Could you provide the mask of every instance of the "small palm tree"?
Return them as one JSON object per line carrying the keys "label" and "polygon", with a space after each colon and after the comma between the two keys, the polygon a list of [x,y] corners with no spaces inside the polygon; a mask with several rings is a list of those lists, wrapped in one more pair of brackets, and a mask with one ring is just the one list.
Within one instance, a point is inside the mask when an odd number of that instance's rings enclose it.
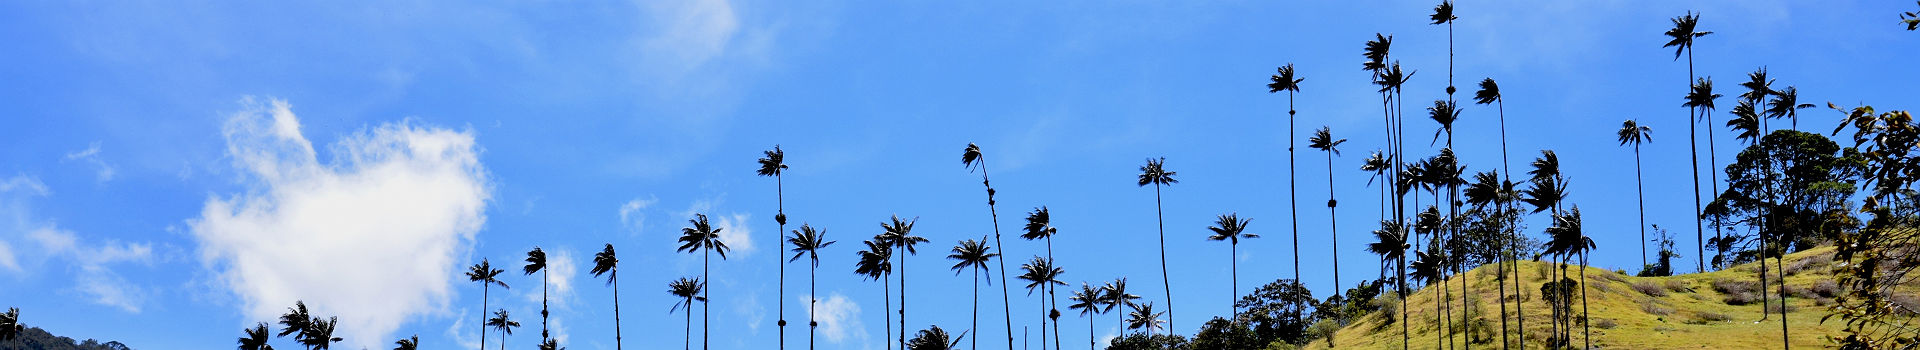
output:
{"label": "small palm tree", "polygon": [[[1030,262],[1021,266],[1024,273],[1016,278],[1028,281],[1027,287],[1030,297],[1036,289],[1043,291],[1054,285],[1064,285],[1065,283],[1059,280],[1059,275],[1065,273],[1063,269],[1052,265],[1051,261],[1036,255]],[[1047,336],[1045,330],[1047,319],[1051,316],[1057,320],[1057,311],[1049,312],[1047,300],[1042,299],[1041,307],[1042,315],[1043,337]],[[1055,349],[1060,349],[1057,340]],[[1042,343],[1044,348],[1045,341],[1043,339]]]}
{"label": "small palm tree", "polygon": [[[784,162],[784,153],[777,144],[773,150],[764,151],[764,157],[757,159],[760,167],[757,171],[757,176],[771,176],[776,178],[777,212],[775,218],[778,228],[777,232],[785,232],[784,225],[787,221],[784,212],[783,173],[789,167]],[[785,262],[780,261],[779,254],[775,254],[775,259],[779,267],[777,306],[778,345],[780,349],[784,349],[784,328],[787,324],[784,315],[784,290]],[[776,237],[776,246],[779,246],[779,237]]]}
{"label": "small palm tree", "polygon": [[1156,214],[1158,222],[1160,255],[1163,278],[1163,286],[1167,295],[1168,306],[1167,317],[1170,324],[1173,319],[1172,311],[1174,303],[1170,285],[1170,278],[1167,269],[1164,227],[1164,216],[1161,201],[1161,187],[1179,183],[1174,177],[1178,172],[1168,171],[1164,168],[1165,157],[1157,159],[1148,159],[1146,164],[1141,167],[1137,185],[1143,187],[1150,184],[1155,185],[1156,207]]}
{"label": "small palm tree", "polygon": [[1206,239],[1214,241],[1225,241],[1230,243],[1230,286],[1229,305],[1233,307],[1234,318],[1237,319],[1237,306],[1234,306],[1233,300],[1237,297],[1237,245],[1240,239],[1244,238],[1249,239],[1258,238],[1260,235],[1244,232],[1251,220],[1238,218],[1236,213],[1219,215],[1215,224],[1207,229],[1213,233]]}
{"label": "small palm tree", "polygon": [[1364,162],[1360,170],[1368,172],[1370,175],[1368,185],[1371,187],[1378,179],[1381,184],[1380,189],[1380,203],[1378,219],[1383,221],[1387,219],[1387,207],[1388,203],[1387,192],[1389,186],[1386,180],[1389,176],[1388,173],[1392,170],[1393,166],[1386,157],[1385,153],[1380,150],[1374,150]]}
{"label": "small palm tree", "polygon": [[471,266],[465,275],[473,282],[478,282],[483,285],[483,306],[482,310],[483,322],[483,330],[481,340],[481,348],[485,349],[485,341],[486,335],[484,323],[485,318],[484,309],[487,308],[488,296],[490,287],[495,285],[505,288],[509,288],[508,285],[498,279],[499,274],[505,273],[503,269],[498,269],[492,268],[488,260],[484,259],[481,263]]}
{"label": "small palm tree", "polygon": [[690,348],[691,309],[695,301],[705,304],[706,298],[702,296],[705,284],[698,278],[683,277],[669,283],[669,293],[680,300],[670,308],[670,313],[678,310],[683,307],[688,310],[686,318],[686,325],[683,342],[685,350]]}
{"label": "small palm tree", "polygon": [[1089,324],[1089,341],[1090,349],[1097,348],[1094,338],[1093,316],[1101,313],[1101,308],[1103,295],[1100,289],[1097,289],[1088,284],[1083,282],[1082,289],[1072,294],[1069,300],[1074,302],[1068,305],[1070,310],[1079,310],[1081,316],[1087,319]]}
{"label": "small palm tree", "polygon": [[400,339],[395,342],[396,346],[393,350],[417,350],[419,342],[417,334],[410,337],[411,338]]}
{"label": "small palm tree", "polygon": [[[1001,239],[1001,233],[997,221],[997,211],[995,198],[996,190],[992,187],[984,159],[984,155],[976,144],[970,142],[963,151],[962,163],[971,170],[977,166],[982,176],[982,182],[986,190],[987,196],[994,232],[995,245],[1005,249]],[[1004,282],[1002,286],[1003,308],[1003,315],[1006,326],[1008,350],[1013,350],[1013,337],[1011,331],[1011,316],[1008,287]],[[999,263],[1001,281],[1005,281],[1007,272],[1003,258]],[[979,333],[975,332],[977,340]]]}
{"label": "small palm tree", "polygon": [[523,272],[528,275],[538,272],[543,274],[543,278],[542,307],[541,311],[542,321],[542,343],[549,339],[548,326],[548,313],[547,296],[548,274],[546,273],[547,267],[547,256],[540,247],[536,247],[527,253],[526,264],[523,268]]}
{"label": "small palm tree", "polygon": [[916,244],[930,241],[924,237],[914,236],[911,232],[918,218],[910,220],[902,220],[898,215],[891,217],[890,222],[882,222],[883,233],[875,238],[881,241],[894,246],[895,250],[903,254],[897,254],[901,273],[901,277],[897,279],[902,292],[900,296],[899,320],[900,332],[899,342],[903,348],[906,342],[905,331],[906,288],[905,279],[906,275],[905,260],[907,255],[917,255]]}
{"label": "small palm tree", "polygon": [[[313,334],[314,320],[306,305],[304,305],[304,301],[296,301],[296,305],[290,308],[279,319],[279,324],[283,325],[282,331],[278,333],[279,337],[293,336],[296,343],[306,345],[308,337]],[[307,345],[309,349],[312,347]]]}
{"label": "small palm tree", "polygon": [[565,350],[565,348],[561,346],[557,343],[557,339],[549,338],[538,345],[537,349],[542,350]]}
{"label": "small palm tree", "polygon": [[1632,147],[1635,155],[1636,173],[1636,180],[1638,195],[1639,215],[1643,266],[1647,265],[1645,240],[1644,186],[1641,175],[1640,149],[1641,144],[1652,140],[1650,127],[1639,124],[1636,120],[1629,119],[1624,121],[1621,128],[1616,133],[1620,145]]}
{"label": "small palm tree", "polygon": [[1132,310],[1128,314],[1128,329],[1144,329],[1150,338],[1153,335],[1155,330],[1162,329],[1165,322],[1158,318],[1167,312],[1153,312],[1153,303],[1149,302],[1144,304],[1135,304],[1131,305]]}
{"label": "small palm tree", "polygon": [[1582,288],[1582,314],[1583,340],[1586,344],[1586,348],[1590,348],[1590,330],[1584,320],[1587,318],[1587,308],[1585,266],[1586,256],[1595,246],[1591,238],[1584,235],[1579,210],[1576,206],[1563,215],[1555,215],[1555,225],[1546,229],[1550,239],[1543,251],[1561,257],[1561,274],[1564,279],[1567,258],[1578,255],[1581,261],[1580,284]]}
{"label": "small palm tree", "polygon": [[815,320],[815,305],[818,301],[815,287],[817,280],[816,275],[819,262],[817,255],[818,250],[834,244],[835,241],[825,241],[825,231],[816,229],[805,223],[799,230],[793,231],[793,235],[787,241],[794,246],[791,251],[795,253],[788,261],[789,262],[797,260],[804,256],[810,259],[809,285],[809,350],[813,349],[814,343],[814,334],[818,324]]}
{"label": "small palm tree", "polygon": [[949,334],[935,324],[930,329],[918,331],[913,339],[904,345],[905,349],[914,350],[947,350],[956,349],[958,342],[966,337],[966,331],[957,337],[950,338]]}
{"label": "small palm tree", "polygon": [[1774,94],[1774,99],[1768,103],[1768,114],[1773,118],[1785,118],[1790,120],[1790,128],[1797,130],[1797,110],[1815,107],[1813,104],[1798,103],[1797,96],[1797,88],[1793,86],[1788,86],[1787,88],[1778,90]]}
{"label": "small palm tree", "polygon": [[604,246],[602,251],[596,254],[594,261],[595,265],[589,272],[598,278],[604,273],[607,278],[607,284],[613,286],[614,313],[616,324],[616,349],[620,349],[622,344],[618,296],[617,267],[619,261],[613,245],[609,243]]}
{"label": "small palm tree", "polygon": [[[1102,313],[1112,313],[1119,315],[1134,304],[1134,300],[1140,299],[1142,297],[1128,293],[1127,280],[1124,276],[1110,283],[1103,285],[1104,292],[1103,299],[1104,305]],[[1123,316],[1117,319],[1120,323],[1116,331],[1121,331],[1125,329],[1125,320]],[[1122,312],[1115,312],[1118,308]]]}
{"label": "small palm tree", "polygon": [[1277,73],[1271,77],[1268,85],[1271,94],[1286,90],[1288,94],[1289,109],[1288,114],[1288,136],[1289,200],[1288,204],[1292,226],[1292,244],[1294,260],[1294,278],[1299,279],[1299,267],[1297,199],[1297,182],[1294,146],[1296,133],[1294,129],[1296,111],[1294,107],[1294,97],[1299,90],[1299,85],[1304,79],[1295,77],[1294,66],[1290,63],[1277,69]]}
{"label": "small palm tree", "polygon": [[[948,258],[957,262],[950,268],[957,274],[963,270],[972,269],[974,279],[972,325],[969,330],[978,331],[978,285],[983,269],[989,269],[986,263],[1001,254],[992,252],[992,247],[986,245],[984,236],[979,240],[967,240],[959,242],[952,250]],[[977,348],[977,335],[973,342],[972,347]],[[991,284],[991,275],[988,275],[988,283]]]}
{"label": "small palm tree", "polygon": [[[274,348],[268,343],[271,338],[271,332],[266,323],[263,322],[258,324],[253,328],[244,329],[245,336],[238,338],[238,350],[271,350]],[[4,326],[4,329],[0,329],[0,341],[4,341],[12,339],[11,324],[10,319],[0,319],[0,326]]]}
{"label": "small palm tree", "polygon": [[[725,242],[718,237],[722,230],[711,225],[707,216],[703,214],[697,214],[694,219],[689,220],[691,226],[683,228],[682,235],[678,240],[681,244],[677,251],[692,253],[697,250],[703,254],[703,263],[702,281],[710,281],[709,267],[711,254],[718,253],[725,260],[726,254],[730,249]],[[706,301],[710,300],[710,288],[702,287],[703,336],[703,349],[708,347],[710,332],[710,305]]]}
{"label": "small palm tree", "polygon": [[1394,271],[1398,294],[1401,301],[1401,318],[1404,349],[1409,340],[1408,329],[1405,323],[1407,309],[1406,304],[1407,289],[1405,282],[1406,278],[1405,274],[1406,268],[1405,258],[1407,249],[1411,247],[1408,243],[1406,231],[1399,222],[1383,220],[1381,224],[1381,228],[1373,231],[1376,241],[1368,245],[1368,251],[1381,257],[1383,276],[1386,270]]}
{"label": "small palm tree", "polygon": [[[876,236],[875,238],[863,242],[867,249],[858,252],[858,259],[856,263],[855,273],[871,280],[880,281],[883,287],[883,304],[886,310],[891,310],[891,299],[887,277],[891,275],[893,268],[891,261],[892,251],[892,246],[884,241],[882,237]],[[892,333],[891,313],[883,311],[883,317],[888,318],[883,321],[883,326],[887,327],[883,337]],[[891,349],[893,342],[883,342],[887,348]]]}
{"label": "small palm tree", "polygon": [[495,316],[487,321],[485,325],[499,331],[502,335],[502,344],[501,348],[504,350],[505,339],[513,333],[513,329],[521,326],[519,322],[512,320],[508,311],[504,309],[499,309],[494,314]]}
{"label": "small palm tree", "polygon": [[1339,146],[1348,140],[1340,139],[1336,140],[1331,137],[1329,127],[1323,126],[1309,140],[1309,147],[1323,151],[1326,155],[1328,168],[1329,200],[1328,199],[1330,233],[1332,245],[1334,286],[1334,290],[1341,290],[1339,281],[1338,256],[1337,213],[1337,200],[1335,196],[1333,182],[1333,166],[1332,157],[1340,155]]}

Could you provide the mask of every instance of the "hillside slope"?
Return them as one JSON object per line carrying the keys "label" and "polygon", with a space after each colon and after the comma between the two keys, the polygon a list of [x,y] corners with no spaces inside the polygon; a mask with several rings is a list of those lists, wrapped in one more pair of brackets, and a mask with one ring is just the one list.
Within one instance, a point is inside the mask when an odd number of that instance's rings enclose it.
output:
{"label": "hillside slope", "polygon": [[[1713,272],[1664,277],[1639,278],[1594,268],[1587,269],[1587,299],[1591,322],[1591,343],[1596,348],[1639,349],[1739,349],[1780,348],[1781,326],[1777,311],[1763,321],[1758,295],[1758,263]],[[1824,247],[1787,256],[1788,328],[1793,347],[1826,347],[1825,335],[1840,335],[1844,322],[1837,319],[1824,324],[1820,322],[1835,290],[1829,269],[1834,250]],[[1519,324],[1515,311],[1525,312],[1526,348],[1542,348],[1549,332],[1548,305],[1540,296],[1540,286],[1548,280],[1555,263],[1524,261],[1519,264],[1524,287],[1521,310],[1512,310],[1514,303],[1508,303],[1509,328]],[[1410,349],[1433,349],[1444,340],[1459,343],[1468,332],[1444,332],[1436,323],[1435,296],[1447,291],[1437,285],[1418,290],[1407,300]],[[1500,309],[1493,265],[1469,272],[1474,319],[1485,324],[1474,347],[1495,348],[1499,346]],[[1340,349],[1401,349],[1401,326],[1377,311],[1338,331],[1332,341]],[[1462,296],[1459,279],[1449,279],[1452,313],[1458,318]],[[1577,348],[1584,338],[1577,322],[1571,339]],[[1778,282],[1777,269],[1769,261],[1769,280]],[[1576,320],[1582,308],[1577,294],[1572,307]],[[1308,349],[1328,349],[1326,341],[1315,341]],[[1569,276],[1578,280],[1579,266],[1568,267]],[[1767,290],[1776,291],[1780,288],[1771,281]],[[1509,298],[1514,298],[1512,287],[1508,287]]]}

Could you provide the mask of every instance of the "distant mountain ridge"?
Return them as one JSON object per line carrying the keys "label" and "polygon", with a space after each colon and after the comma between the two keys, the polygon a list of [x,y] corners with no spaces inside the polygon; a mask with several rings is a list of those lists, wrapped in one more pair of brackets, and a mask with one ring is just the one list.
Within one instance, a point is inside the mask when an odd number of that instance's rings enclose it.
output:
{"label": "distant mountain ridge", "polygon": [[7,341],[0,341],[0,350],[128,350],[133,349],[117,341],[100,342],[94,339],[88,339],[77,341],[71,337],[57,336],[37,327],[27,327],[19,334],[18,338]]}

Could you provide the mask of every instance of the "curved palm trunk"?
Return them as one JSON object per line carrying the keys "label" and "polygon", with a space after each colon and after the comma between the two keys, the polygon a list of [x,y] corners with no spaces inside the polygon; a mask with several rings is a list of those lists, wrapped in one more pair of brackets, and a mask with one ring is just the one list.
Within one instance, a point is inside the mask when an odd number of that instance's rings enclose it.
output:
{"label": "curved palm trunk", "polygon": [[709,267],[711,252],[711,247],[703,249],[703,263],[702,298],[706,300],[702,302],[703,316],[703,349],[709,349],[710,343],[710,306],[711,302],[710,293],[710,272]]}
{"label": "curved palm trunk", "polygon": [[486,323],[486,314],[485,310],[487,308],[490,291],[490,287],[491,281],[483,281],[483,307],[480,313],[482,316],[482,320],[479,324],[482,326],[481,341],[480,349],[485,349]]}
{"label": "curved palm trunk", "polygon": [[[777,321],[778,345],[779,349],[785,349],[784,332],[787,322],[784,317],[784,292],[785,262],[781,258],[780,254],[772,254],[779,267],[779,272],[777,292]],[[783,175],[776,173],[777,205],[777,218],[778,230],[774,236],[776,243],[775,247],[784,247],[783,235],[787,232],[784,228],[785,220],[784,212]]]}
{"label": "curved palm trunk", "polygon": [[1156,205],[1156,215],[1158,220],[1160,256],[1163,278],[1163,287],[1167,296],[1168,314],[1168,328],[1174,328],[1174,304],[1170,286],[1170,280],[1167,268],[1164,229],[1164,220],[1163,207],[1162,203],[1160,185],[1156,181],[1155,185]]}
{"label": "curved palm trunk", "polygon": [[[988,200],[993,226],[996,247],[1003,252],[1005,247],[1002,243],[1000,230],[998,226],[996,202],[994,198],[995,191],[991,186],[987,166],[982,153],[980,160],[983,182],[983,186],[987,188]],[[1008,350],[1012,350],[1014,344],[1011,329],[1011,317],[1010,298],[1007,283],[1005,262],[1003,258],[998,262],[1000,269],[999,269],[1002,279],[1003,315],[1006,325]],[[976,331],[976,341],[980,334]]]}
{"label": "curved palm trunk", "polygon": [[1330,232],[1332,240],[1333,270],[1334,271],[1333,278],[1335,283],[1334,290],[1335,295],[1339,295],[1341,283],[1339,282],[1338,253],[1337,218],[1335,197],[1333,183],[1333,164],[1331,160],[1332,154],[1330,150],[1326,155],[1328,168],[1329,200],[1328,204],[1330,220]]}
{"label": "curved palm trunk", "polygon": [[[1050,282],[1042,284],[1047,290],[1051,307],[1047,316],[1054,322],[1054,331],[1055,349],[1062,349],[1061,344],[1061,338],[1059,335],[1060,327],[1058,322],[1057,309],[1057,294],[1055,290],[1057,286]],[[1051,242],[1052,235],[1050,234],[1046,237],[1048,256],[1048,266],[1055,266]]]}
{"label": "curved palm trunk", "polygon": [[618,291],[617,272],[614,272],[610,279],[612,280],[614,287],[614,293],[613,297],[614,301],[614,306],[616,325],[616,350],[621,349],[622,343],[620,320],[620,315],[618,297],[619,293]]}
{"label": "curved palm trunk", "polygon": [[[1525,319],[1522,307],[1524,303],[1524,288],[1522,288],[1517,254],[1520,241],[1516,232],[1510,232],[1511,226],[1507,224],[1507,216],[1511,211],[1511,206],[1506,196],[1500,196],[1496,203],[1501,206],[1501,230],[1507,234],[1510,244],[1503,252],[1506,263],[1512,266],[1515,286],[1515,310],[1517,319],[1515,331],[1520,347],[1524,348],[1525,340]],[[1502,165],[1502,178],[1503,184],[1510,181],[1511,174],[1504,117],[1504,97],[1497,101],[1500,128]],[[1504,291],[1505,282],[1504,278],[1506,273],[1502,270],[1500,283],[1503,295],[1501,300],[1502,314],[1502,327],[1503,347],[1506,343],[1506,324],[1505,309],[1506,305]]]}

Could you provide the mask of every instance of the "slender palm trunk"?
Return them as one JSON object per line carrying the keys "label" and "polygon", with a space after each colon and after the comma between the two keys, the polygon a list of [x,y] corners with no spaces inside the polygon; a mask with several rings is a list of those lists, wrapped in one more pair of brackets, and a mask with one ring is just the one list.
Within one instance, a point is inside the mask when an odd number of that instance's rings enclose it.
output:
{"label": "slender palm trunk", "polygon": [[[1048,302],[1042,295],[1040,302],[1040,310],[1041,322],[1038,322],[1042,328],[1041,334],[1043,339],[1039,343],[1042,350],[1046,350],[1047,331],[1047,316]],[[1045,286],[1043,284],[1042,288],[1044,293]],[[1057,346],[1055,349],[1058,350]]]}
{"label": "slender palm trunk", "polygon": [[1402,313],[1400,321],[1402,327],[1403,343],[1403,350],[1408,349],[1410,345],[1410,336],[1408,323],[1412,322],[1408,317],[1407,299],[1409,296],[1407,292],[1405,271],[1406,265],[1404,257],[1396,259],[1398,265],[1396,282],[1399,286],[1400,299],[1401,305],[1400,309]]}
{"label": "slender palm trunk", "polygon": [[1094,331],[1093,318],[1090,314],[1087,318],[1089,322],[1089,349],[1097,349],[1094,337]]}
{"label": "slender palm trunk", "polygon": [[1335,197],[1333,183],[1333,164],[1331,160],[1332,153],[1330,149],[1325,156],[1327,156],[1329,192],[1329,220],[1331,239],[1332,243],[1333,267],[1334,291],[1335,295],[1339,295],[1341,291],[1341,283],[1339,282],[1338,255],[1337,217]]}
{"label": "slender palm trunk", "polygon": [[[508,328],[502,326],[501,331],[502,335],[501,344],[501,350],[504,350],[504,348],[506,340],[508,334],[506,332]],[[310,346],[309,349],[311,348]]]}
{"label": "slender palm trunk", "polygon": [[1640,146],[1637,142],[1634,147],[1636,170],[1636,181],[1638,197],[1640,233],[1640,245],[1642,252],[1643,268],[1648,265],[1646,247],[1646,226],[1644,208],[1644,186],[1642,172],[1640,150]]}
{"label": "slender palm trunk", "polygon": [[[1294,93],[1289,90],[1289,129],[1288,133],[1289,171],[1289,205],[1293,255],[1294,280],[1297,282],[1301,280],[1300,276],[1297,204],[1297,178],[1294,147],[1295,141],[1294,117],[1296,113],[1293,106],[1294,102]],[[1297,313],[1295,314],[1295,322],[1299,321]],[[1237,293],[1237,286],[1234,291]]]}
{"label": "slender palm trunk", "polygon": [[1168,328],[1174,328],[1174,317],[1173,296],[1171,292],[1169,275],[1167,269],[1166,254],[1164,232],[1164,219],[1163,208],[1160,190],[1160,184],[1155,182],[1156,206],[1156,214],[1158,222],[1159,233],[1160,258],[1162,267],[1163,279],[1163,287],[1167,295],[1168,315]]}
{"label": "slender palm trunk", "polygon": [[1583,349],[1591,349],[1590,315],[1588,305],[1586,272],[1587,268],[1588,253],[1584,248],[1580,255],[1581,263],[1581,269],[1580,273],[1581,281],[1582,312],[1581,323],[1583,331]]}
{"label": "slender palm trunk", "polygon": [[1237,295],[1237,244],[1237,238],[1235,238],[1236,241],[1230,243],[1230,287],[1231,289],[1229,297],[1231,312],[1233,318],[1237,323],[1238,317],[1238,307],[1232,302]]}
{"label": "slender palm trunk", "polygon": [[703,249],[703,263],[702,298],[706,300],[702,302],[703,316],[703,349],[709,349],[710,343],[710,306],[711,302],[710,293],[710,272],[709,268],[711,252],[711,247]]}
{"label": "slender palm trunk", "polygon": [[[1524,313],[1521,309],[1524,302],[1524,289],[1521,282],[1518,259],[1518,248],[1520,241],[1516,232],[1512,232],[1507,217],[1512,212],[1508,197],[1504,195],[1495,203],[1501,206],[1501,229],[1511,243],[1503,251],[1506,263],[1512,266],[1515,288],[1516,335],[1521,348],[1524,348],[1525,338],[1525,320]],[[1505,182],[1511,182],[1511,174],[1504,117],[1504,97],[1497,101],[1501,139],[1502,171],[1503,190]],[[1502,329],[1503,345],[1507,344],[1506,339],[1505,295],[1502,294]],[[1504,291],[1505,281],[1501,280],[1502,291]],[[1501,275],[1505,275],[1504,270]]]}
{"label": "slender palm trunk", "polygon": [[[1050,282],[1042,284],[1047,290],[1051,305],[1050,311],[1048,315],[1054,324],[1054,337],[1056,349],[1061,349],[1060,327],[1058,321],[1057,298],[1057,294],[1055,290],[1057,286]],[[1051,246],[1051,233],[1046,238],[1047,243],[1048,261],[1048,266],[1054,266],[1053,252]]]}
{"label": "slender palm trunk", "polygon": [[683,338],[684,350],[690,350],[690,338],[691,316],[691,307],[694,300],[690,297],[686,299],[686,304],[688,307],[688,312],[686,312],[686,327],[684,331]]}
{"label": "slender palm trunk", "polygon": [[493,281],[483,281],[483,304],[483,308],[480,313],[482,316],[482,320],[479,324],[482,326],[481,343],[480,348],[485,349],[486,318],[485,316],[490,292],[490,285]]}
{"label": "slender palm trunk", "polygon": [[[1688,119],[1690,148],[1692,160],[1690,164],[1693,170],[1692,177],[1694,188],[1695,214],[1692,219],[1696,225],[1697,259],[1697,267],[1700,272],[1705,272],[1705,265],[1706,257],[1704,253],[1705,240],[1702,232],[1703,228],[1700,219],[1702,215],[1702,201],[1700,193],[1698,158],[1698,145],[1696,136],[1697,132],[1695,126],[1699,114],[1698,107],[1690,107],[1690,115]],[[1688,81],[1689,91],[1695,81],[1692,54],[1689,48],[1688,59],[1689,77]],[[1707,135],[1711,138],[1713,129],[1709,118]],[[1717,195],[1717,175],[1714,181],[1716,188],[1714,194]],[[1711,139],[1710,140],[1710,157],[1712,156]],[[1712,174],[1714,170],[1710,167],[1708,173]],[[1718,237],[1718,230],[1716,226],[1715,231]]]}
{"label": "slender palm trunk", "polygon": [[616,350],[621,349],[622,340],[620,322],[620,315],[618,297],[619,293],[618,291],[617,272],[614,273],[611,278],[614,286],[614,306],[616,325]]}
{"label": "slender palm trunk", "polygon": [[[785,262],[781,258],[780,254],[772,254],[774,259],[779,266],[778,272],[777,303],[778,348],[785,349],[784,332],[787,322],[784,317],[784,292]],[[783,175],[776,173],[777,205],[777,218],[778,230],[774,236],[776,243],[775,247],[784,247],[783,235],[787,232],[784,228],[785,220],[784,212]]]}
{"label": "slender palm trunk", "polygon": [[904,243],[898,247],[900,274],[898,280],[901,291],[898,297],[900,301],[898,312],[899,316],[898,320],[899,324],[898,332],[899,336],[898,339],[900,348],[905,350],[906,346],[905,336],[906,331],[905,320],[905,311],[907,304],[905,295],[907,288],[904,280],[908,270],[905,266],[905,258],[907,254]]}
{"label": "slender palm trunk", "polygon": [[[972,324],[970,329],[977,335],[978,333],[978,289],[979,269],[977,265],[975,265],[973,273],[973,303],[971,323]],[[978,335],[972,341],[972,348],[977,350]]]}
{"label": "slender palm trunk", "polygon": [[[984,154],[980,157],[981,170],[983,177],[983,186],[987,188],[989,208],[992,219],[996,247],[1003,252],[1002,257],[1009,255],[1004,254],[1005,245],[1002,244],[1000,230],[997,223],[997,211],[994,196],[995,192],[991,186]],[[998,262],[1002,279],[1003,314],[1006,324],[1008,350],[1013,350],[1013,337],[1011,331],[1011,315],[1010,300],[1007,283],[1005,262],[1004,258]],[[979,333],[976,332],[976,341]]]}
{"label": "slender palm trunk", "polygon": [[810,260],[813,260],[814,266],[810,269],[809,278],[809,350],[813,350],[815,345],[815,336],[817,325],[815,306],[818,300],[817,295],[817,256],[812,256],[816,254],[809,252]]}
{"label": "slender palm trunk", "polygon": [[548,292],[549,276],[548,269],[542,267],[543,281],[543,294],[541,315],[542,315],[542,340],[543,344],[549,337],[548,324],[549,313],[548,312]]}
{"label": "slender palm trunk", "polygon": [[[883,326],[884,328],[882,336],[886,349],[892,349],[894,343],[884,341],[885,336],[893,334],[892,329],[892,313],[890,285],[888,280],[891,274],[890,273],[883,276],[882,284],[883,286]],[[901,350],[905,350],[903,346]]]}

